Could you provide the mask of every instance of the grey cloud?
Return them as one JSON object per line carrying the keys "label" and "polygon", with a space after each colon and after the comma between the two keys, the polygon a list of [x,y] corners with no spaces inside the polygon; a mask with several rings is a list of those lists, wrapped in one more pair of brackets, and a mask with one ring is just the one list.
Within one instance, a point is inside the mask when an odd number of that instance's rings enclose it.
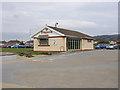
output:
{"label": "grey cloud", "polygon": [[[107,34],[117,33],[117,18],[118,20],[117,11],[117,3],[112,2],[110,3],[69,3],[58,3],[60,2],[54,3],[29,3],[25,2],[27,3],[3,3],[3,10],[2,8],[3,16],[3,32],[7,33],[11,32],[20,33],[28,33],[30,29],[32,29],[32,33],[36,32],[39,29],[41,29],[46,25],[44,24],[53,25],[56,23],[54,22],[59,22],[59,27],[61,27],[76,30],[92,35]],[[15,37],[19,38],[21,37],[17,36]],[[6,35],[7,38],[7,34],[3,34]],[[12,36],[8,36],[11,37],[12,39]]]}

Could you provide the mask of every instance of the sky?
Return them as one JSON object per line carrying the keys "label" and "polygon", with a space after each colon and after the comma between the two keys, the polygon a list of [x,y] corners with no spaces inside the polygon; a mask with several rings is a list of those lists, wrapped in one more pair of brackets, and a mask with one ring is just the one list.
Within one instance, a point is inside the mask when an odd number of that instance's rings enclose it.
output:
{"label": "sky", "polygon": [[2,32],[2,40],[18,39],[19,40],[29,40],[31,35],[38,31],[42,29],[46,26],[46,24],[51,26],[55,26],[55,23],[58,22],[58,27],[67,29],[74,30],[93,36],[99,35],[114,34],[118,33],[118,3],[116,2],[2,2],[2,8],[0,11],[0,15],[2,12],[2,31],[0,31],[1,34]]}

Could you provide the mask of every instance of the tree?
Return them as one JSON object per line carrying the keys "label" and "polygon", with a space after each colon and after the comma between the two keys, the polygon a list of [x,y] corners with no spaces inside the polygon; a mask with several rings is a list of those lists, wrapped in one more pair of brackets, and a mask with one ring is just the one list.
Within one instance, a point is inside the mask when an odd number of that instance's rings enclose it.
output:
{"label": "tree", "polygon": [[22,40],[19,44],[20,45],[25,45]]}
{"label": "tree", "polygon": [[107,41],[101,41],[96,44],[109,44],[109,42]]}

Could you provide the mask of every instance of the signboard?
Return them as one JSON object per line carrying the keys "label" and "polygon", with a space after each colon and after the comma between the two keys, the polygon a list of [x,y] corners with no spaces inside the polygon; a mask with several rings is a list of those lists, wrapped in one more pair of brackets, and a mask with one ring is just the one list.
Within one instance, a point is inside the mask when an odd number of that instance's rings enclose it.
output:
{"label": "signboard", "polygon": [[40,32],[45,34],[48,33],[52,33],[52,31],[42,31]]}
{"label": "signboard", "polygon": [[57,45],[57,40],[52,40],[52,45]]}
{"label": "signboard", "polygon": [[46,28],[40,32],[44,34],[50,33],[54,33],[52,31]]}
{"label": "signboard", "polygon": [[39,35],[38,38],[48,38],[48,35]]}

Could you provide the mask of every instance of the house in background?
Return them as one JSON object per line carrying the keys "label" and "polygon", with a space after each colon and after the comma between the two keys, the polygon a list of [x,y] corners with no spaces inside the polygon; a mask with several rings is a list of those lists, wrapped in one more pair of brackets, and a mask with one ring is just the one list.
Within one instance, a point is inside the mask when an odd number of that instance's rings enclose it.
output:
{"label": "house in background", "polygon": [[0,41],[0,47],[2,45],[6,45],[8,43],[5,41]]}
{"label": "house in background", "polygon": [[7,42],[7,45],[19,45],[20,43],[20,41],[16,40],[11,40]]}
{"label": "house in background", "polygon": [[69,30],[56,27],[48,26],[45,27],[45,28],[39,31],[35,34],[32,36],[34,40],[34,51],[47,52],[47,51],[50,52],[58,52],[69,51],[73,50],[71,51],[78,50],[92,50],[93,48],[93,46],[94,42],[92,37],[88,35],[81,33],[81,32]]}
{"label": "house in background", "polygon": [[25,45],[33,45],[33,40],[28,40],[30,41],[25,42]]}

